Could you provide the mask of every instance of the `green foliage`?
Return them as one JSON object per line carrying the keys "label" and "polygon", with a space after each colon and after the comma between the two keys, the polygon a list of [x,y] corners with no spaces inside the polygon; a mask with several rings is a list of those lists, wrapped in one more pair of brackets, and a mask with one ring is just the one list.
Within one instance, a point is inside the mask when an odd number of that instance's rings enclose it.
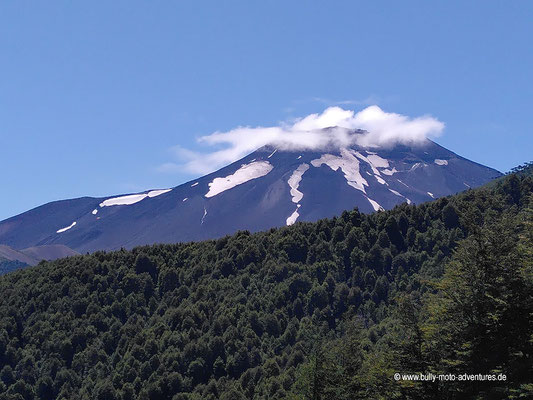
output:
{"label": "green foliage", "polygon": [[[430,357],[428,361],[434,370],[444,373],[455,370],[471,373],[505,373],[509,380],[504,398],[511,397],[510,389],[518,383],[524,383],[533,376],[533,344],[530,340],[533,329],[533,282],[528,275],[525,254],[520,250],[516,216],[504,215],[482,227],[461,243],[452,260],[447,266],[443,278],[436,283],[437,293],[428,296],[424,304],[427,318],[423,324],[425,353]],[[477,382],[470,383],[460,382],[446,385],[442,390],[471,396],[482,391],[494,398],[502,391],[501,384],[484,383],[482,389]]]}
{"label": "green foliage", "polygon": [[532,175],[533,173],[533,161],[530,161],[518,166],[511,169],[510,173],[514,174],[525,175]]}
{"label": "green foliage", "polygon": [[6,273],[27,267],[28,267],[28,265],[22,262],[15,260],[8,260],[0,258],[0,275],[6,274]]}
{"label": "green foliage", "polygon": [[[300,367],[289,399],[379,399],[405,398],[414,399],[510,399],[531,398],[533,394],[533,209],[533,195],[513,197],[508,191],[525,194],[523,186],[530,187],[529,178],[510,177],[511,181],[502,181],[502,203],[479,212],[473,207],[461,212],[450,212],[450,203],[443,208],[442,216],[457,214],[456,222],[468,227],[467,237],[457,246],[450,261],[446,262],[443,275],[431,280],[420,279],[421,289],[397,291],[394,299],[389,297],[388,315],[377,323],[360,331],[357,339],[353,340],[353,334],[345,333],[341,340],[331,340],[323,344],[319,355]],[[506,381],[448,381],[422,382],[392,379],[395,373],[444,375],[477,374],[506,375]],[[378,285],[373,271],[366,271],[364,283]],[[355,370],[346,370],[346,358],[359,364]],[[353,347],[345,343],[338,346],[343,341],[357,344],[359,350],[354,353]],[[530,204],[522,209],[516,209],[516,204]],[[456,224],[444,223],[449,229]]]}
{"label": "green foliage", "polygon": [[[340,217],[252,234],[246,231],[216,240],[194,243],[149,246],[107,253],[103,252],[50,262],[0,277],[0,399],[192,399],[324,399],[455,398],[486,393],[519,398],[531,391],[531,298],[533,220],[528,209],[533,184],[528,174],[511,175],[492,186],[416,206],[402,205],[390,211],[364,215],[355,210]],[[453,371],[477,367],[489,371],[503,371],[510,375],[506,386],[420,385],[392,380],[394,372]]]}

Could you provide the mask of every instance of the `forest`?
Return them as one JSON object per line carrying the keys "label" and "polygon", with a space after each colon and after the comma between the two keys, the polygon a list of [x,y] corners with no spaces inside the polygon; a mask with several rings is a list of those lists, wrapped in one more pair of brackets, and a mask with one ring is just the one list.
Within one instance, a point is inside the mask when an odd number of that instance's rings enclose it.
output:
{"label": "forest", "polygon": [[[394,209],[367,215],[353,209],[337,217],[253,234],[244,231],[213,241],[157,245],[71,257],[8,273],[0,278],[0,399],[196,400],[285,399],[533,399],[533,190],[532,165],[526,165],[487,186],[419,205],[402,204]],[[395,374],[484,374],[505,375],[505,380],[431,381],[395,380]]]}
{"label": "forest", "polygon": [[28,265],[22,262],[15,260],[9,260],[0,258],[0,275],[22,268],[27,267]]}

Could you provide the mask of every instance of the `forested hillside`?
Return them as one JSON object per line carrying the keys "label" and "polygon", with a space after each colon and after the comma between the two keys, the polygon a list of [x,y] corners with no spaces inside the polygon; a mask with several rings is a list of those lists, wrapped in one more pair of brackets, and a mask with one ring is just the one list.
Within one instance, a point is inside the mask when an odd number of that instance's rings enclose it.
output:
{"label": "forested hillside", "polygon": [[1,259],[0,257],[0,275],[22,268],[27,267],[28,265],[22,262],[15,260],[11,260]]}
{"label": "forested hillside", "polygon": [[[489,186],[416,206],[404,204],[389,211],[366,215],[355,210],[334,218],[253,234],[242,232],[214,241],[137,248],[131,251],[102,252],[48,262],[0,277],[0,399],[173,399],[351,399],[526,398],[533,395],[533,231],[532,200],[533,180],[525,168]],[[392,379],[395,373],[505,373],[507,381],[417,383]]]}

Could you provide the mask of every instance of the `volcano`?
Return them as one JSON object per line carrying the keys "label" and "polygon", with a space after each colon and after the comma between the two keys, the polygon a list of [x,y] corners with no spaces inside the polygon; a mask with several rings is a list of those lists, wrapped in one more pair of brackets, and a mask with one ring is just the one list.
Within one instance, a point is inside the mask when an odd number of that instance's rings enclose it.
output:
{"label": "volcano", "polygon": [[391,208],[401,203],[417,204],[480,186],[501,175],[498,171],[463,158],[426,138],[423,143],[412,145],[399,145],[389,148],[368,148],[355,146],[320,152],[298,152],[264,147],[231,164],[212,173],[175,187],[100,198],[86,197],[52,202],[0,222],[0,243],[18,249],[47,245],[64,245],[80,253],[101,250],[112,250],[156,243],[170,243],[217,238],[241,230],[257,231],[335,216],[356,207],[362,212],[369,213]]}

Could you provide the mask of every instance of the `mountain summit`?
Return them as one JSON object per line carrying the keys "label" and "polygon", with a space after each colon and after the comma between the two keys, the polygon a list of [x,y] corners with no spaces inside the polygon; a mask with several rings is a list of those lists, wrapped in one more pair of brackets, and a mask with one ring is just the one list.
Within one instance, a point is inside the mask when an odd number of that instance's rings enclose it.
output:
{"label": "mountain summit", "polygon": [[215,172],[173,188],[102,198],[87,197],[53,202],[0,222],[0,243],[18,249],[51,244],[63,244],[79,252],[125,248],[154,243],[167,243],[215,238],[241,230],[257,231],[292,224],[298,221],[312,221],[340,214],[344,210],[356,208],[367,213],[384,209],[389,209],[402,202],[419,203],[479,186],[501,175],[498,171],[463,158],[427,139],[423,143],[415,145],[399,145],[389,148],[369,148],[353,146],[322,152],[305,152],[285,151],[264,147]]}

